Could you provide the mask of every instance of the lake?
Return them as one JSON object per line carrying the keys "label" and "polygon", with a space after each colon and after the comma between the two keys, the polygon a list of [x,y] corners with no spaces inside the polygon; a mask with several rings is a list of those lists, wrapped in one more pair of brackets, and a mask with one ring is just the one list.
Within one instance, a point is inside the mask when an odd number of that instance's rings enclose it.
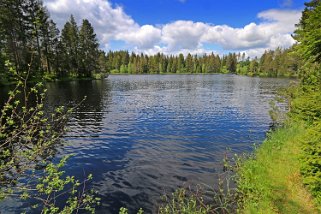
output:
{"label": "lake", "polygon": [[[85,95],[87,98],[72,115],[68,124],[69,130],[65,137],[66,144],[60,147],[57,158],[67,154],[74,154],[67,164],[66,172],[81,178],[86,174],[92,173],[94,177],[91,185],[99,194],[102,199],[102,205],[97,208],[97,213],[116,213],[121,206],[128,207],[130,211],[137,210],[141,207],[149,213],[156,209],[161,196],[165,193],[169,194],[179,187],[200,184],[214,185],[216,176],[223,171],[222,161],[228,148],[234,153],[252,152],[254,143],[261,143],[272,123],[268,113],[270,109],[269,103],[273,98],[277,89],[286,86],[290,83],[289,79],[254,78],[234,75],[221,75],[216,75],[111,75],[108,79],[95,81],[80,81],[48,83],[48,99],[46,103],[47,107],[52,107],[60,105],[74,105],[82,100]],[[9,201],[1,207],[9,212],[14,205]]]}

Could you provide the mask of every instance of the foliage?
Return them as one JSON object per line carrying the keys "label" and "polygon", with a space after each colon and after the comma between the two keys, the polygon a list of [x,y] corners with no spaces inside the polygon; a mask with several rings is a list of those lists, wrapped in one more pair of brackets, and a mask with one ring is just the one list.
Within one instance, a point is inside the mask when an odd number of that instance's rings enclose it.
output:
{"label": "foliage", "polygon": [[[238,194],[237,190],[234,186],[234,177],[230,171],[226,171],[228,172],[223,173],[218,180],[217,188],[204,191],[204,187],[197,186],[196,189],[186,188],[181,188],[177,190],[170,196],[163,196],[163,204],[159,208],[159,214],[173,214],[177,213],[192,214],[221,213],[233,213],[236,211],[238,199],[240,195]],[[205,187],[207,189],[209,187]]]}
{"label": "foliage", "polygon": [[[26,83],[28,77],[20,79],[15,89],[9,93],[9,97],[1,111],[0,122],[0,138],[1,146],[0,155],[1,159],[0,174],[0,179],[2,182],[13,183],[17,180],[22,173],[16,173],[19,172],[24,172],[47,158],[52,156],[55,152],[52,148],[58,141],[64,130],[64,125],[67,119],[67,115],[70,111],[65,111],[63,106],[58,108],[48,118],[45,113],[43,104],[45,96],[45,91],[41,83],[36,84],[36,85],[28,90]],[[17,98],[23,96],[22,101]],[[31,104],[33,100],[35,103]]]}
{"label": "foliage", "polygon": [[307,124],[307,128],[305,134],[300,137],[301,148],[303,152],[300,158],[301,162],[301,173],[303,178],[303,182],[310,191],[315,198],[318,204],[321,205],[321,160],[320,156],[321,152],[321,103],[321,93],[319,87],[305,85],[298,91],[301,92],[297,94],[292,103],[291,119],[297,121],[303,121]]}
{"label": "foliage", "polygon": [[[49,13],[40,0],[5,0],[0,2],[0,82],[10,82],[12,77],[6,74],[7,69],[4,62],[10,60],[18,73],[22,73],[31,67],[29,80],[38,80],[50,76],[49,80],[66,77],[74,75],[78,77],[91,77],[95,73],[106,72],[105,66],[98,62],[99,55],[105,54],[99,50],[99,45],[93,28],[88,20],[83,20],[80,30],[73,16],[66,23],[61,33],[61,35],[54,21],[50,19]],[[34,61],[30,64],[31,59]]]}
{"label": "foliage", "polygon": [[321,63],[321,21],[320,23],[321,17],[321,1],[317,0],[310,1],[312,2],[305,3],[306,8],[304,10],[300,22],[297,26],[294,37],[299,43],[296,47],[296,50],[304,57],[306,61],[312,62],[316,62]]}
{"label": "foliage", "polygon": [[[288,120],[285,126],[273,132],[260,148],[255,153],[254,157],[244,162],[238,173],[239,177],[238,188],[244,195],[241,210],[245,213],[261,213],[265,212],[278,213],[318,213],[320,210],[315,209],[314,201],[319,208],[321,204],[321,160],[320,156],[321,152],[321,89],[320,85],[321,81],[321,33],[320,29],[321,9],[321,0],[314,0],[307,3],[302,15],[300,22],[297,26],[294,37],[298,42],[288,54],[286,55],[292,57],[300,55],[303,59],[301,63],[292,65],[298,66],[298,75],[301,79],[300,85],[296,87],[290,87],[284,94],[289,101],[289,109]],[[260,63],[268,70],[274,71],[273,64],[276,60],[275,56],[271,55],[266,55],[268,51],[262,57]],[[305,191],[307,188],[313,197],[313,198]],[[278,63],[282,62],[281,57]]]}
{"label": "foliage", "polygon": [[320,91],[316,88],[309,86],[303,86],[294,96],[295,96],[291,102],[291,110],[290,114],[291,118],[298,120],[303,120],[311,124],[320,119],[321,115],[321,107],[320,103],[321,99],[321,95]]}
{"label": "foliage", "polygon": [[176,56],[170,55],[170,56],[159,53],[151,56],[142,54],[139,55],[134,53],[129,54],[128,51],[122,51],[108,52],[105,58],[105,63],[106,69],[112,73],[129,74],[145,74],[149,73],[153,74],[162,73],[160,74],[173,73],[235,73],[252,76],[268,76],[272,77],[283,76],[297,76],[300,61],[298,56],[294,54],[289,54],[290,50],[278,49],[274,51],[266,51],[260,59],[256,58],[252,59],[246,58],[244,53],[230,53],[221,57],[212,53],[208,55],[194,55],[188,54],[185,58],[182,53]]}
{"label": "foliage", "polygon": [[238,190],[241,195],[239,203],[239,209],[241,213],[317,213],[321,210],[317,210],[312,198],[308,192],[303,186],[300,174],[300,166],[301,162],[300,158],[304,153],[301,148],[300,138],[305,135],[306,127],[299,123],[289,121],[287,125],[272,132],[268,136],[267,140],[255,151],[255,155],[240,162],[240,167],[238,171],[237,184]]}
{"label": "foliage", "polygon": [[321,160],[320,156],[321,152],[321,121],[318,121],[311,127],[306,131],[305,135],[303,135],[301,139],[302,145],[303,154],[301,157],[301,171],[303,178],[303,182],[311,192],[315,199],[318,204],[321,205]]}
{"label": "foliage", "polygon": [[[68,176],[64,177],[64,173],[61,169],[65,164],[68,157],[64,157],[58,164],[49,163],[46,167],[44,171],[44,175],[40,177],[37,185],[36,186],[36,193],[33,195],[27,191],[23,192],[21,196],[25,199],[31,197],[39,201],[43,204],[41,208],[43,213],[66,213],[66,214],[81,210],[85,210],[86,212],[93,213],[95,212],[94,204],[99,204],[99,198],[93,197],[92,193],[86,193],[86,183],[92,179],[92,175],[88,175],[88,176],[82,183],[73,176]],[[67,199],[65,204],[61,209],[56,203],[63,195],[67,195]],[[34,207],[38,207],[37,203]]]}
{"label": "foliage", "polygon": [[195,195],[197,194],[195,193],[189,193],[192,195],[187,195],[186,189],[178,189],[173,193],[171,198],[170,199],[164,198],[165,202],[167,202],[167,203],[164,207],[160,207],[159,212],[159,213],[164,214],[184,213],[189,214],[195,213],[196,214],[202,214],[209,213],[211,208],[211,205],[205,205],[202,196]]}
{"label": "foliage", "polygon": [[[128,209],[123,207],[121,209],[120,207],[119,214],[128,214]],[[142,208],[140,208],[137,213],[138,214],[143,214],[144,212]]]}
{"label": "foliage", "polygon": [[[47,113],[44,109],[45,90],[43,85],[39,83],[32,87],[27,87],[27,82],[29,75],[28,71],[19,76],[14,68],[7,63],[9,69],[17,79],[17,86],[8,95],[8,100],[1,109],[0,124],[0,200],[9,197],[17,197],[24,200],[37,200],[33,208],[41,209],[43,213],[71,213],[78,210],[84,209],[93,213],[94,209],[93,207],[99,200],[86,192],[86,183],[93,177],[90,175],[81,183],[72,176],[65,176],[62,169],[68,157],[63,158],[58,164],[53,164],[52,159],[56,152],[55,147],[60,144],[60,138],[65,130],[65,124],[72,109],[66,109],[62,106],[55,109],[53,113]],[[66,204],[58,206],[55,204],[57,199],[63,197],[67,197]]]}

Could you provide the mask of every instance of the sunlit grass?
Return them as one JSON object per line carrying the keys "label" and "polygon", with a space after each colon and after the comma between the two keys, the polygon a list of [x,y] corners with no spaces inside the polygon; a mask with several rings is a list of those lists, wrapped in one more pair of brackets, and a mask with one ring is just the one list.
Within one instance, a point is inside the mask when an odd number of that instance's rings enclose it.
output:
{"label": "sunlit grass", "polygon": [[300,173],[300,156],[302,152],[300,137],[305,133],[306,129],[303,125],[295,124],[290,125],[272,132],[264,143],[259,148],[256,152],[254,157],[246,161],[239,171],[240,179],[238,186],[239,190],[244,194],[243,205],[240,213],[319,213],[315,206],[312,197],[303,185]]}

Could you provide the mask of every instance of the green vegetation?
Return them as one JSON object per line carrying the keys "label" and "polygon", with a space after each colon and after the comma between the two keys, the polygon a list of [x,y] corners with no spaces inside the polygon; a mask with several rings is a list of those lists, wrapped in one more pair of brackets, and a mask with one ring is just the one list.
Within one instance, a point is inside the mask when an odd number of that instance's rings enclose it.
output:
{"label": "green vegetation", "polygon": [[208,191],[204,191],[199,185],[196,190],[189,188],[191,189],[186,189],[182,188],[177,190],[170,196],[163,196],[163,203],[159,208],[158,213],[163,214],[171,214],[178,213],[195,214],[218,213],[233,213],[237,208],[239,195],[236,188],[232,186],[232,178],[231,173],[232,172],[228,171],[222,174],[218,180],[218,184],[217,189]]}
{"label": "green vegetation", "polygon": [[320,159],[321,149],[320,143],[321,141],[321,92],[318,86],[314,86],[302,84],[300,86],[288,89],[286,96],[290,99],[289,103],[291,110],[288,115],[288,119],[282,127],[269,134],[267,139],[256,152],[254,156],[248,159],[242,164],[238,171],[238,178],[237,183],[239,191],[242,194],[241,207],[242,212],[247,213],[319,213],[321,204],[321,157]]}
{"label": "green vegetation", "polygon": [[[279,95],[288,103],[289,109],[286,120],[275,130],[268,134],[267,138],[261,146],[249,157],[237,157],[231,167],[236,173],[235,181],[237,188],[236,193],[237,209],[230,211],[240,213],[317,213],[321,213],[321,104],[321,4],[321,0],[314,0],[307,3],[301,20],[293,37],[299,42],[289,50],[283,52],[279,50],[265,52],[261,59],[253,60],[249,63],[239,62],[238,67],[244,74],[268,75],[277,76],[282,66],[293,71],[302,79],[298,86],[290,87]],[[195,201],[194,195],[183,198],[178,191],[164,208],[176,207],[167,213],[190,213],[191,207],[195,213],[216,213],[203,209],[202,203]],[[280,113],[274,105],[271,115],[273,119],[277,120]],[[298,63],[289,63],[299,57]],[[214,205],[210,202],[205,208]],[[250,67],[250,72],[244,68]],[[225,199],[229,201],[229,196]]]}
{"label": "green vegetation", "polygon": [[159,53],[151,56],[142,54],[128,53],[128,51],[124,51],[108,52],[106,56],[106,69],[113,74],[179,74],[202,73],[234,73],[251,76],[274,77],[297,77],[301,61],[297,54],[288,54],[292,49],[287,49],[283,50],[279,48],[279,49],[266,51],[261,58],[257,58],[251,59],[240,53],[237,54],[233,53],[228,54],[221,57],[213,53],[208,55],[194,55],[188,54],[185,58],[183,54],[176,56],[170,56]]}
{"label": "green vegetation", "polygon": [[321,1],[314,0],[306,4],[301,21],[298,25],[294,37],[298,42],[294,47],[294,51],[303,57],[303,64],[300,68],[300,75],[302,80],[299,86],[287,90],[285,96],[288,100],[290,111],[288,115],[288,119],[283,127],[270,134],[268,138],[256,152],[255,156],[244,162],[238,172],[239,178],[237,182],[239,190],[243,196],[241,201],[243,206],[241,208],[241,213],[320,213],[321,201],[321,100],[321,33],[320,29],[321,25]]}
{"label": "green vegetation", "polygon": [[305,135],[306,129],[304,125],[297,123],[291,123],[284,127],[269,134],[268,138],[256,152],[254,156],[246,160],[241,166],[237,173],[239,177],[237,182],[238,190],[242,196],[240,203],[240,207],[241,213],[318,213],[310,193],[307,191],[302,182],[302,178],[300,174],[301,158],[303,155],[301,138]]}
{"label": "green vegetation", "polygon": [[311,192],[315,199],[317,204],[321,207],[321,160],[320,156],[321,152],[321,147],[320,143],[321,137],[321,107],[320,103],[321,99],[321,92],[313,87],[314,90],[305,88],[300,90],[300,94],[296,95],[298,96],[292,104],[293,106],[293,110],[291,116],[295,121],[303,121],[307,124],[307,128],[305,132],[301,137],[300,141],[302,150],[301,165],[301,173],[303,177],[303,182]]}
{"label": "green vegetation", "polygon": [[[321,148],[320,144],[321,140],[321,91],[313,87],[305,85],[294,86],[281,93],[282,97],[288,99],[291,110],[288,114],[286,121],[283,121],[282,126],[267,134],[267,138],[262,145],[255,149],[254,154],[241,156],[237,155],[230,161],[226,159],[225,164],[226,168],[236,173],[233,177],[228,176],[225,178],[231,180],[210,193],[218,196],[207,200],[203,200],[206,196],[198,191],[194,192],[189,192],[181,188],[165,201],[165,205],[160,207],[160,213],[258,213],[321,213],[321,166]],[[276,112],[271,112],[275,120],[279,119],[280,113],[277,109]],[[236,189],[229,187],[234,181],[236,185]],[[220,204],[217,199],[228,203]],[[281,123],[275,121],[277,125]]]}
{"label": "green vegetation", "polygon": [[[49,213],[72,213],[81,210],[85,210],[89,212],[94,212],[94,206],[99,200],[86,190],[86,183],[93,178],[90,174],[82,183],[73,176],[66,176],[63,168],[68,157],[63,158],[58,164],[54,164],[52,161],[57,151],[55,147],[62,143],[60,139],[64,132],[68,116],[72,111],[72,109],[66,109],[62,106],[57,108],[51,113],[45,112],[44,108],[45,90],[42,84],[38,83],[32,88],[27,87],[28,71],[19,76],[15,69],[7,63],[8,68],[16,78],[17,85],[13,90],[9,92],[9,98],[1,109],[0,120],[0,200],[4,200],[8,197],[14,197],[26,200],[32,204],[30,208],[36,212]],[[63,204],[58,206],[56,203],[63,198],[67,201]]]}
{"label": "green vegetation", "polygon": [[13,83],[14,79],[4,63],[8,60],[12,63],[16,71],[20,74],[30,69],[30,74],[29,81],[53,80],[64,78],[97,78],[99,73],[106,73],[105,68],[100,61],[104,53],[98,49],[99,45],[96,35],[93,28],[87,19],[83,20],[79,29],[73,15],[66,23],[60,34],[53,20],[51,20],[47,10],[43,5],[42,1],[36,0],[8,0],[0,2],[0,84]]}

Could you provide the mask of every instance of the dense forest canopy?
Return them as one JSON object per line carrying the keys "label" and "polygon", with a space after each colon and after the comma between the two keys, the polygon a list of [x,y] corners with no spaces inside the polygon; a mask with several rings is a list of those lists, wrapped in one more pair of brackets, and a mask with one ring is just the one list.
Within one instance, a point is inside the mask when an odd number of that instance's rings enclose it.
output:
{"label": "dense forest canopy", "polygon": [[129,54],[129,51],[122,51],[108,52],[106,56],[106,69],[112,73],[146,74],[147,73],[233,73],[244,74],[252,76],[268,76],[272,77],[285,76],[297,76],[300,65],[300,57],[294,53],[290,53],[293,49],[279,49],[265,51],[263,55],[259,58],[250,59],[245,53],[231,53],[222,56],[212,53],[208,55],[193,55],[189,54],[185,56],[182,54],[176,55],[166,55],[159,53],[155,55],[136,54],[134,53]]}
{"label": "dense forest canopy", "polygon": [[294,33],[294,37],[297,41],[297,43],[293,48],[297,54],[299,54],[303,58],[304,64],[301,69],[301,75],[303,78],[303,83],[309,85],[319,85],[321,81],[321,73],[320,71],[321,57],[321,1],[320,0],[312,0],[312,1],[305,3],[305,8],[302,14],[301,21],[297,24],[297,28]]}
{"label": "dense forest canopy", "polygon": [[40,78],[51,75],[58,77],[74,76],[81,77],[90,77],[96,72],[100,72],[101,69],[98,63],[98,59],[100,54],[99,45],[97,38],[91,23],[87,20],[83,20],[79,28],[74,18],[71,14],[70,20],[66,22],[60,34],[60,32],[55,23],[50,17],[49,13],[40,0],[7,0],[5,1],[0,1],[0,49],[1,53],[0,60],[0,77],[1,81],[10,79],[6,70],[6,61],[10,62],[18,73],[24,72],[30,70],[32,77]]}

